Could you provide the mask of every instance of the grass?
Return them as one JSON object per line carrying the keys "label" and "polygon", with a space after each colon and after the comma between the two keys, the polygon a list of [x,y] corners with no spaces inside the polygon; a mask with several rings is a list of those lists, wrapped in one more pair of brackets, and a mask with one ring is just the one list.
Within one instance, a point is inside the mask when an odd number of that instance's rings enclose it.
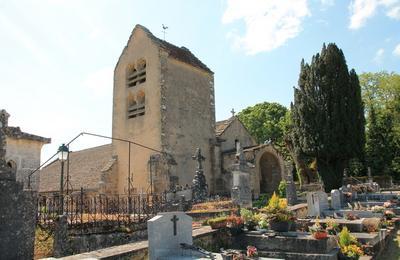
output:
{"label": "grass", "polygon": [[38,259],[52,256],[53,254],[53,242],[54,240],[53,235],[49,235],[46,231],[41,229],[42,228],[37,227],[35,233],[34,257],[34,259]]}

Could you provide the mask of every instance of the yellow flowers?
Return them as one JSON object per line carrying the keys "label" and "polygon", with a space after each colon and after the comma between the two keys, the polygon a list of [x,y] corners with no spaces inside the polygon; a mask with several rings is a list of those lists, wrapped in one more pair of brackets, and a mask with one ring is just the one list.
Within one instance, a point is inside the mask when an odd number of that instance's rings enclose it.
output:
{"label": "yellow flowers", "polygon": [[363,250],[358,246],[354,244],[351,245],[342,247],[341,249],[342,253],[348,257],[352,257],[355,258],[360,256],[363,255]]}

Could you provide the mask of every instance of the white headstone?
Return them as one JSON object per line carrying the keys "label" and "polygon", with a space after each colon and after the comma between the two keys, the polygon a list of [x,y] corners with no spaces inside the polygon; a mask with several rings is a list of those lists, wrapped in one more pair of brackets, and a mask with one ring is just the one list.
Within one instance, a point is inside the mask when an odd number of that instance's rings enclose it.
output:
{"label": "white headstone", "polygon": [[184,253],[180,246],[181,242],[192,246],[192,218],[183,212],[167,212],[163,213],[160,213],[147,222],[148,230],[149,254],[149,259],[154,260],[166,257],[170,257],[183,255]]}
{"label": "white headstone", "polygon": [[315,192],[308,192],[307,195],[308,215],[311,216],[321,216],[323,212],[329,208],[328,199],[328,197],[326,193],[322,191],[319,191]]}
{"label": "white headstone", "polygon": [[341,201],[341,194],[339,190],[335,189],[334,189],[332,190],[331,191],[331,208],[333,208],[335,210],[341,209],[342,206]]}

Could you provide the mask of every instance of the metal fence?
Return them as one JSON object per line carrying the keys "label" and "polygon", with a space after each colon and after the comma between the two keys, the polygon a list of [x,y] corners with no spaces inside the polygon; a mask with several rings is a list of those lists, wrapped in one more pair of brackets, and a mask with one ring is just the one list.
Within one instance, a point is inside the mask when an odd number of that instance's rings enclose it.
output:
{"label": "metal fence", "polygon": [[137,194],[129,196],[113,195],[87,195],[82,191],[79,193],[68,196],[64,196],[63,200],[58,196],[39,196],[38,200],[37,215],[37,224],[43,226],[50,228],[54,225],[58,216],[62,214],[67,216],[67,224],[69,230],[76,230],[87,233],[92,233],[107,232],[124,229],[132,229],[139,224],[144,223],[149,219],[158,213],[166,210],[166,199],[165,194]]}

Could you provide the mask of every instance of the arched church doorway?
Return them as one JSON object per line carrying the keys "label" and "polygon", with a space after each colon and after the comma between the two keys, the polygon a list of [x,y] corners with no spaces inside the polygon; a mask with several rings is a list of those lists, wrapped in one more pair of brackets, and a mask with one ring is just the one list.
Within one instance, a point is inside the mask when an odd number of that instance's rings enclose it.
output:
{"label": "arched church doorway", "polygon": [[281,171],[281,167],[279,161],[277,157],[271,153],[267,152],[265,152],[261,157],[259,162],[260,170],[260,193],[268,193],[270,194],[277,190],[280,182],[282,179]]}

